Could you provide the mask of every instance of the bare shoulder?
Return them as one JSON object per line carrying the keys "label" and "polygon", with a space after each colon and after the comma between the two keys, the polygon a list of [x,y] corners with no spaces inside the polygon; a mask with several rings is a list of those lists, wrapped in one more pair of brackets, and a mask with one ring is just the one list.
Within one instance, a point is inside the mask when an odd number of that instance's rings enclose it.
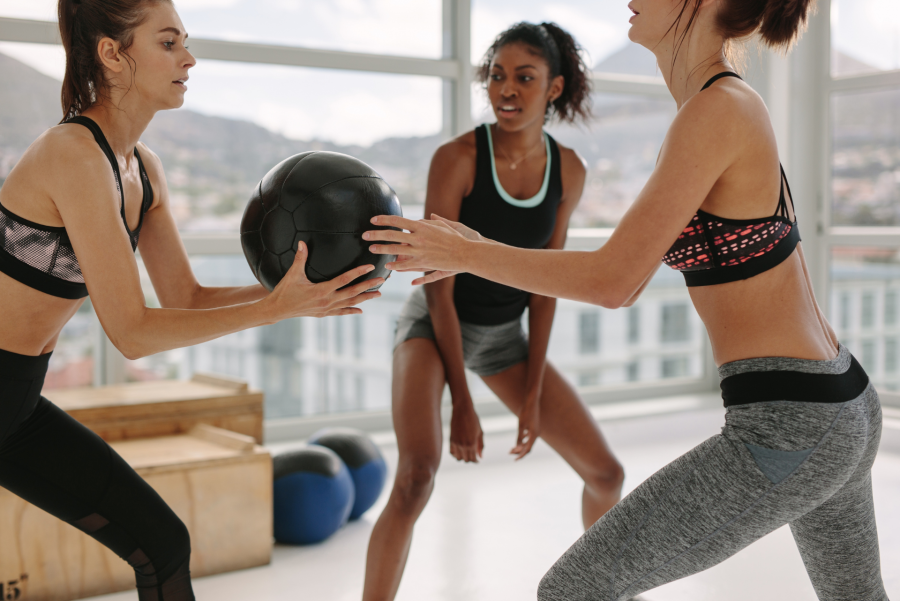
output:
{"label": "bare shoulder", "polygon": [[557,142],[560,154],[561,169],[564,177],[568,174],[574,176],[584,177],[587,171],[587,161],[575,150],[565,146]]}
{"label": "bare shoulder", "polygon": [[477,148],[474,132],[468,132],[441,145],[435,152],[431,162],[429,181],[433,184],[461,198],[470,192],[475,180]]}
{"label": "bare shoulder", "polygon": [[471,162],[473,168],[477,154],[477,145],[474,131],[469,131],[441,145],[435,152],[432,163],[434,165],[439,165],[446,168],[456,166],[461,162]]}
{"label": "bare shoulder", "polygon": [[700,128],[697,133],[704,133],[720,139],[724,136],[742,136],[749,132],[758,130],[761,124],[768,123],[768,113],[762,98],[747,84],[740,80],[726,80],[699,93],[686,102],[673,121],[673,129]]}
{"label": "bare shoulder", "polygon": [[575,150],[558,143],[557,144],[560,154],[560,169],[563,191],[563,200],[567,202],[573,201],[577,203],[580,199],[583,191],[587,173],[587,164],[584,158]]}
{"label": "bare shoulder", "polygon": [[109,168],[109,161],[88,129],[74,124],[61,124],[49,129],[36,140],[28,150],[23,158],[27,158],[29,164],[36,164],[47,171],[50,182],[57,178],[74,178],[78,181],[90,177],[96,177],[99,170],[112,177],[112,173]]}

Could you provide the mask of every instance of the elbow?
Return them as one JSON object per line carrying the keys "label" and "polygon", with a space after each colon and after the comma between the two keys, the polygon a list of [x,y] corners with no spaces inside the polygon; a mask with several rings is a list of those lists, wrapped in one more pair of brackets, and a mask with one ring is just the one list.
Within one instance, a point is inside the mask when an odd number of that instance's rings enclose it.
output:
{"label": "elbow", "polygon": [[115,348],[128,360],[136,360],[154,354],[144,338],[141,334],[142,330],[136,322],[131,324],[119,324],[115,327],[104,328],[107,336]]}
{"label": "elbow", "polygon": [[596,292],[588,302],[606,309],[618,309],[624,307],[630,306],[634,301],[632,297],[621,291],[613,290],[609,290],[603,291],[601,290]]}
{"label": "elbow", "polygon": [[110,340],[119,352],[127,359],[131,361],[137,360],[147,356],[150,354],[140,347],[140,345],[134,340],[127,336],[122,338],[116,337],[109,335]]}
{"label": "elbow", "polygon": [[107,333],[108,338],[120,353],[127,359],[133,361],[147,356],[151,354],[140,342],[136,336],[127,334],[121,334]]}

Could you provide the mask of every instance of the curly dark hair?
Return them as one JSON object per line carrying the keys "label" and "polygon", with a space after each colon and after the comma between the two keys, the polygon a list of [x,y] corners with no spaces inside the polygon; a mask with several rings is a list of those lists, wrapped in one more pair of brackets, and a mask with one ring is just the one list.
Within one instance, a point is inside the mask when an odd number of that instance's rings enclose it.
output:
{"label": "curly dark hair", "polygon": [[485,85],[489,80],[491,65],[497,53],[502,47],[514,43],[523,43],[533,49],[535,54],[545,60],[549,67],[551,79],[561,75],[564,79],[564,88],[562,94],[547,106],[546,118],[556,117],[560,120],[572,123],[579,119],[587,123],[591,117],[591,88],[590,69],[582,57],[582,49],[573,36],[552,22],[537,24],[521,22],[515,24],[498,36],[485,54],[477,75],[477,80]]}

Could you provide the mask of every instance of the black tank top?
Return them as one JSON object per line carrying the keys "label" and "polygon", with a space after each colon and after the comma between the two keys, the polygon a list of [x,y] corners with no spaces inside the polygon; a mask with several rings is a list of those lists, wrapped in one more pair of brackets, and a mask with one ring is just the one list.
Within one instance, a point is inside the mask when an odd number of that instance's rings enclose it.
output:
{"label": "black tank top", "polygon": [[[53,227],[35,223],[19,217],[0,204],[0,271],[31,288],[59,298],[78,299],[88,296],[88,292],[81,269],[65,227]],[[143,187],[143,196],[139,223],[134,231],[129,229],[125,215],[124,193],[117,161],[113,152],[99,126],[91,118],[76,116],[65,122],[79,124],[89,129],[111,164],[121,199],[120,213],[133,249],[137,248],[144,217],[153,202],[153,191],[138,150],[134,149],[138,164]]]}
{"label": "black tank top", "polygon": [[[496,173],[491,135],[488,124],[475,129],[477,154],[475,182],[472,191],[462,202],[459,221],[493,240],[516,247],[537,249],[543,248],[549,243],[556,225],[557,210],[562,196],[562,187],[559,149],[552,137],[545,133],[548,160],[541,191],[532,199],[518,200],[511,197],[502,187]],[[461,321],[478,325],[498,325],[519,319],[528,305],[530,295],[524,291],[493,282],[467,273],[460,273],[455,278],[454,299],[457,314]]]}

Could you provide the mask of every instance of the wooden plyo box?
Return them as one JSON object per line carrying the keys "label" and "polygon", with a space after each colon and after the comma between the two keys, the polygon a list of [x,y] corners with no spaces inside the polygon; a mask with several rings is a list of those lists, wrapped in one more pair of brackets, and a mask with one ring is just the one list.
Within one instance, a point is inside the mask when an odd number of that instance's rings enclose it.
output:
{"label": "wooden plyo box", "polygon": [[195,426],[202,423],[253,437],[259,445],[263,439],[263,392],[248,389],[247,383],[222,377],[198,374],[190,381],[162,381],[89,388],[50,390],[43,392],[48,399],[108,442],[148,437],[166,436],[187,433]]}
{"label": "wooden plyo box", "polygon": [[[270,454],[250,438],[208,426],[200,426],[187,435],[115,442],[111,444],[163,498],[190,530],[192,550],[191,575],[197,577],[268,564],[271,558],[272,542],[272,464]],[[4,586],[2,599],[29,601],[66,601],[135,588],[134,572],[127,563],[87,535],[0,488],[0,582]]]}

